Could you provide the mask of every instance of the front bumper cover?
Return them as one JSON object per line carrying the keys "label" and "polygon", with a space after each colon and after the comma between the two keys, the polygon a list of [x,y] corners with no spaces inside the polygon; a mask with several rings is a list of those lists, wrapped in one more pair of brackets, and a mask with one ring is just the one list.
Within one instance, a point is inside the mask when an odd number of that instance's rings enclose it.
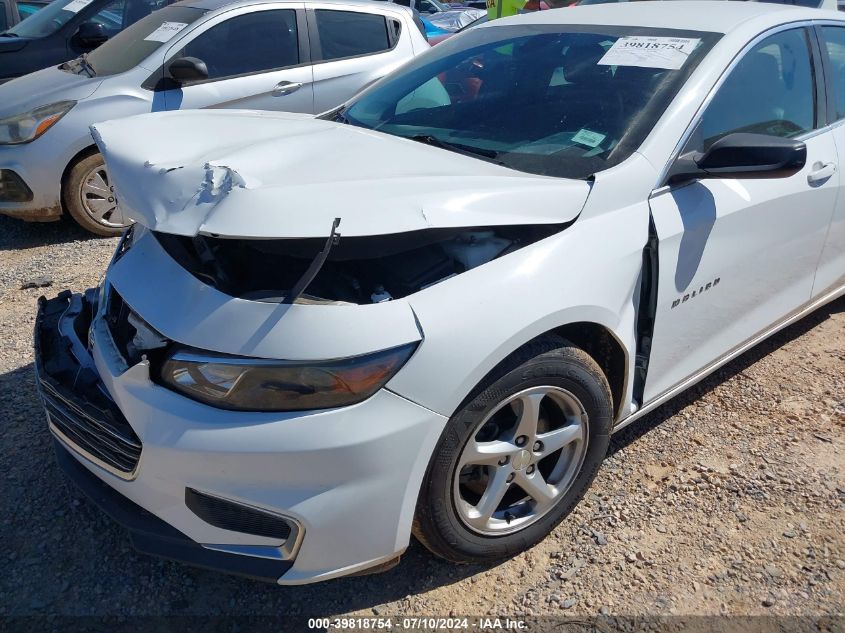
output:
{"label": "front bumper cover", "polygon": [[[83,494],[116,522],[128,529],[133,546],[141,552],[193,565],[275,583],[293,564],[293,560],[281,560],[233,554],[208,549],[119,493],[85,467],[73,453],[79,454],[116,476],[127,478],[118,470],[113,468],[92,450],[83,450],[53,423],[57,413],[54,408],[58,393],[66,399],[67,406],[80,414],[83,407],[99,409],[103,420],[111,403],[103,402],[102,385],[93,369],[94,364],[78,334],[85,331],[96,306],[92,305],[93,292],[84,297],[66,291],[53,299],[40,298],[35,328],[35,365],[39,390],[45,405],[53,434],[57,462],[66,476]],[[73,385],[67,385],[67,376],[73,376]],[[79,396],[87,392],[92,395],[88,399]],[[85,442],[85,437],[75,436],[78,442]],[[66,327],[71,319],[76,327]]]}
{"label": "front bumper cover", "polygon": [[[384,388],[357,405],[321,411],[289,412],[241,412],[218,409],[191,400],[151,381],[148,359],[128,366],[118,350],[103,310],[96,312],[97,292],[90,289],[85,296],[64,293],[54,300],[42,300],[36,326],[36,367],[40,382],[63,379],[61,367],[75,363],[64,375],[71,397],[93,392],[105,396],[142,445],[137,463],[129,473],[113,473],[82,453],[73,442],[62,444],[63,454],[76,462],[75,478],[93,479],[114,492],[106,496],[135,516],[140,509],[169,526],[163,535],[154,530],[138,530],[129,522],[133,543],[144,551],[229,572],[273,580],[281,584],[303,584],[371,570],[397,558],[408,546],[418,490],[446,418]],[[186,489],[291,521],[297,528],[295,538],[283,540],[208,522],[186,503]],[[108,298],[113,290],[107,277],[101,297]],[[123,523],[125,512],[110,511]],[[236,558],[220,557],[201,550],[227,554]],[[292,322],[287,321],[286,337],[291,337]],[[82,405],[91,404],[91,396],[83,398]],[[320,330],[310,327],[308,336]]]}

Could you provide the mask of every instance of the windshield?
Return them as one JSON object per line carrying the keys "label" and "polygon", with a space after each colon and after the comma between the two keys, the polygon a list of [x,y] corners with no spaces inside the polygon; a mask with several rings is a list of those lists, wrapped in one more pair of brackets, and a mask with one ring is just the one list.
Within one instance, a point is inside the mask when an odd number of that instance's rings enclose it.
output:
{"label": "windshield", "polygon": [[28,17],[6,32],[14,36],[29,38],[39,38],[48,36],[56,32],[83,11],[90,15],[94,9],[99,11],[85,19],[101,24],[106,35],[110,37],[155,10],[167,4],[173,0],[129,0],[102,2],[95,0],[54,0],[36,13]]}
{"label": "windshield", "polygon": [[338,116],[345,122],[471,155],[528,173],[569,178],[585,178],[623,161],[637,149],[689,75],[718,38],[719,34],[647,28],[557,25],[517,25],[475,28],[438,46],[355,98]]}
{"label": "windshield", "polygon": [[89,3],[84,0],[55,0],[38,12],[28,17],[7,32],[25,38],[38,38],[48,36],[55,32],[70,20]]}
{"label": "windshield", "polygon": [[98,76],[107,76],[122,73],[132,69],[179,33],[183,29],[200,19],[207,11],[202,9],[173,5],[153,12],[88,54],[87,60]]}

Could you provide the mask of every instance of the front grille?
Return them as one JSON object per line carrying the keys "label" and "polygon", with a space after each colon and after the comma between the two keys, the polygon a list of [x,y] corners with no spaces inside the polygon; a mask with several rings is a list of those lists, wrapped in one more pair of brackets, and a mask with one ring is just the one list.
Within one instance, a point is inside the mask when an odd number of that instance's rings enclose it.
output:
{"label": "front grille", "polygon": [[52,386],[42,382],[44,403],[51,422],[58,431],[77,448],[122,473],[131,474],[135,469],[140,458],[142,444],[125,419],[117,420],[106,412],[101,412],[103,417],[92,415],[64,397]]}
{"label": "front grille", "polygon": [[286,520],[276,515],[260,510],[205,494],[186,487],[185,494],[185,505],[200,518],[211,525],[223,529],[255,535],[284,540],[290,536],[291,526]]}
{"label": "front grille", "polygon": [[[83,297],[66,292],[51,300],[40,298],[35,330],[35,361],[39,388],[53,431],[72,448],[121,478],[131,478],[140,459],[142,443],[116,404],[106,393],[83,341],[90,325],[95,306],[93,290]],[[61,332],[61,323],[66,324]]]}

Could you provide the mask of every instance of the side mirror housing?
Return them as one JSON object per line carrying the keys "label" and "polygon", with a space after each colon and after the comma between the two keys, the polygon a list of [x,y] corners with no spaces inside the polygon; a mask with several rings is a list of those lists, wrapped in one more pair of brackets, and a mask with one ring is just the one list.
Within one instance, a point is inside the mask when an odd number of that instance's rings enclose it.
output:
{"label": "side mirror housing", "polygon": [[92,49],[104,43],[108,38],[103,25],[97,22],[90,21],[80,24],[76,33],[75,37],[79,44],[86,48]]}
{"label": "side mirror housing", "polygon": [[169,64],[168,68],[170,76],[178,83],[181,84],[204,80],[208,78],[209,74],[205,62],[195,57],[182,57],[176,59]]}
{"label": "side mirror housing", "polygon": [[806,146],[803,142],[766,135],[747,133],[731,133],[716,141],[704,154],[693,152],[680,156],[671,170],[668,180],[670,184],[703,178],[762,178],[785,177],[793,175],[804,167],[807,155]]}

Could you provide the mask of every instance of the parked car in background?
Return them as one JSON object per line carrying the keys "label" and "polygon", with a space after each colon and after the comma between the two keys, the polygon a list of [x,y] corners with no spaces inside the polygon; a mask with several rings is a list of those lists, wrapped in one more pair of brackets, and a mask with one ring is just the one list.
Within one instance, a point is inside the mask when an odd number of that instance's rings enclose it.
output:
{"label": "parked car in background", "polygon": [[450,5],[440,0],[379,0],[377,1],[387,2],[411,8],[421,14],[432,14],[444,11],[448,11],[452,9]]}
{"label": "parked car in background", "polygon": [[489,20],[487,13],[485,13],[464,26],[453,32],[446,31],[428,37],[429,43],[433,46],[442,42],[457,34],[479,26],[485,23]]}
{"label": "parked car in background", "polygon": [[86,56],[0,85],[0,213],[27,220],[56,220],[65,210],[85,229],[103,235],[116,235],[126,227],[128,221],[120,215],[105,167],[88,128],[96,122],[145,112],[209,107],[226,108],[249,108],[308,113],[323,112],[352,97],[357,91],[430,47],[407,8],[389,3],[326,0],[304,3],[285,0],[244,0],[228,3],[217,0],[190,0],[155,11]]}
{"label": "parked car in background", "polygon": [[0,0],[0,33],[22,21],[28,17],[34,14],[48,4],[48,0]]}
{"label": "parked car in background", "polygon": [[[289,585],[385,568],[398,560],[413,534],[431,551],[450,561],[478,564],[512,557],[543,539],[584,497],[607,454],[611,434],[654,410],[763,339],[845,292],[845,55],[845,20],[840,13],[751,3],[688,1],[582,7],[494,20],[432,49],[335,110],[315,118],[276,113],[195,111],[150,114],[94,125],[125,212],[138,222],[120,243],[100,288],[39,302],[34,361],[59,462],[72,481],[133,531],[136,545],[148,552]],[[781,419],[771,422],[790,437],[797,423]]]}
{"label": "parked car in background", "polygon": [[487,11],[478,9],[468,8],[440,12],[428,15],[426,20],[440,30],[449,33],[454,33],[469,25],[481,17],[487,15]]}
{"label": "parked car in background", "polygon": [[41,10],[0,35],[0,83],[28,73],[61,63],[93,50],[121,31],[162,6],[168,4],[171,0],[54,0]]}

